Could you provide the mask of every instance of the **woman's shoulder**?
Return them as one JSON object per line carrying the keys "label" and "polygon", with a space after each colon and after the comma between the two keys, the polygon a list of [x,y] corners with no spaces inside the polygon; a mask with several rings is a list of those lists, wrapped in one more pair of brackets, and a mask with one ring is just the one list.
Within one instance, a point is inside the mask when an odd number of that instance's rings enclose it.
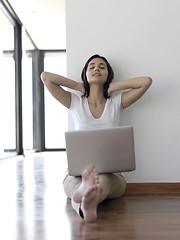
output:
{"label": "woman's shoulder", "polygon": [[110,97],[108,101],[109,101],[109,104],[108,105],[112,107],[116,107],[121,108],[121,99],[122,93],[118,91],[119,92],[113,92]]}
{"label": "woman's shoulder", "polygon": [[71,92],[71,104],[70,109],[71,109],[75,106],[82,104],[83,101],[85,101],[85,97],[83,97],[81,93],[77,92],[73,92],[75,91]]}
{"label": "woman's shoulder", "polygon": [[71,91],[71,99],[74,100],[78,101],[82,101],[84,98],[81,93],[73,91]]}
{"label": "woman's shoulder", "polygon": [[113,92],[110,97],[109,100],[117,101],[121,100],[121,95],[123,94],[119,91],[115,92]]}

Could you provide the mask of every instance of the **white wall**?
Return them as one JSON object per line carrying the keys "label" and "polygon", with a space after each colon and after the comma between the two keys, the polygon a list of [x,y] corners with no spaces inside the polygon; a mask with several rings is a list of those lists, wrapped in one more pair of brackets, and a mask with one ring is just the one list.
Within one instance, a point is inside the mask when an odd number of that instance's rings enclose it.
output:
{"label": "white wall", "polygon": [[80,80],[80,74],[86,60],[93,54],[98,53],[103,55],[108,58],[115,72],[115,81],[126,79],[133,77],[147,75],[152,77],[153,83],[149,91],[136,103],[130,107],[122,111],[122,125],[128,125],[130,124],[134,126],[137,169],[135,172],[125,174],[128,182],[180,182],[180,30],[179,26],[180,20],[180,13],[179,15],[180,4],[180,0],[70,0],[66,0],[67,50],[68,76],[73,79]]}

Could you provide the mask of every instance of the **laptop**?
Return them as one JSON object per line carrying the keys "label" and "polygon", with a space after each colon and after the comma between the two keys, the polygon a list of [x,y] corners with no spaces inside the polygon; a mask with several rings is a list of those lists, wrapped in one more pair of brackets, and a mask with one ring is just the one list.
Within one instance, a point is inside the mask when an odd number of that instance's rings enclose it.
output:
{"label": "laptop", "polygon": [[126,172],[135,170],[135,155],[134,142],[133,127],[129,126],[121,126],[123,127],[118,127],[103,129],[99,129],[75,131],[70,131],[65,133],[66,147],[67,158],[68,168],[69,174],[73,176],[80,176],[89,164],[90,165],[94,164],[99,173],[105,173]]}

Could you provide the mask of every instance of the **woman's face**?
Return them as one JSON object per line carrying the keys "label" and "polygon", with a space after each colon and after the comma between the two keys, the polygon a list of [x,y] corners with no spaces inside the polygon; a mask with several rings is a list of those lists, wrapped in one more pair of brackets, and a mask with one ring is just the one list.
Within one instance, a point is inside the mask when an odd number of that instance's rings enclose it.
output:
{"label": "woman's face", "polygon": [[87,81],[88,79],[89,84],[96,83],[100,83],[104,84],[106,82],[108,75],[108,70],[107,65],[103,59],[99,58],[95,58],[89,62],[86,73]]}

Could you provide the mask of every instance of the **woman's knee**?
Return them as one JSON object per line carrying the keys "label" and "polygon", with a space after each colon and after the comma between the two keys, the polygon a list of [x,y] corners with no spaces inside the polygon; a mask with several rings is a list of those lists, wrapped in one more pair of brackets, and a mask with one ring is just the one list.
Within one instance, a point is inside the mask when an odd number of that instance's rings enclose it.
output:
{"label": "woman's knee", "polygon": [[122,196],[125,191],[126,187],[126,183],[125,179],[122,175],[121,173],[114,173],[110,174],[104,174],[100,175],[100,184],[102,185],[103,189],[105,192],[107,198],[117,198]]}
{"label": "woman's knee", "polygon": [[111,191],[109,195],[109,198],[116,198],[121,197],[124,193],[126,189],[126,181],[124,177],[121,173],[114,173],[112,177],[112,187]]}
{"label": "woman's knee", "polygon": [[82,180],[81,177],[77,177],[69,176],[70,175],[66,176],[66,177],[63,182],[64,190],[68,198],[69,197],[71,199],[74,193],[77,189],[81,183]]}

